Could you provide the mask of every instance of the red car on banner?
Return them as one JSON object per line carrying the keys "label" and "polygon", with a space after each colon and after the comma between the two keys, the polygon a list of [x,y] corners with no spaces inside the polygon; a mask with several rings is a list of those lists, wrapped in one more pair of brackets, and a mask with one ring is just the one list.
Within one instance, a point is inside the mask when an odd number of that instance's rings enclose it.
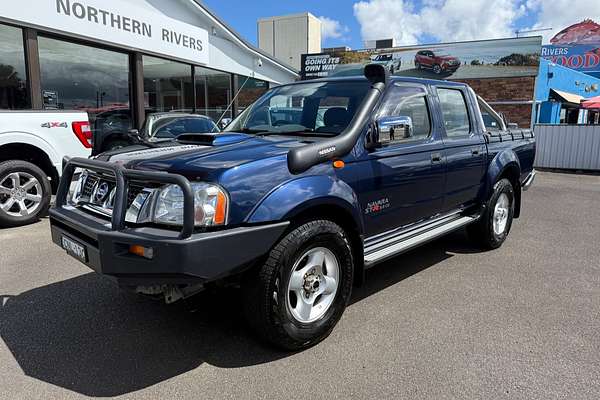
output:
{"label": "red car on banner", "polygon": [[435,54],[432,50],[421,50],[416,53],[414,63],[416,69],[431,69],[435,74],[448,73],[453,73],[460,67],[461,61],[457,58],[452,56]]}

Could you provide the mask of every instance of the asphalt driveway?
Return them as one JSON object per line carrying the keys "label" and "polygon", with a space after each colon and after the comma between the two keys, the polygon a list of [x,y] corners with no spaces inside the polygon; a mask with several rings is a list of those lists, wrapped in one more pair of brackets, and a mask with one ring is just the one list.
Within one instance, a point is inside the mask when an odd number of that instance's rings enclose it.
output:
{"label": "asphalt driveway", "polygon": [[600,177],[539,173],[533,188],[525,193],[522,218],[515,223],[509,239],[501,249],[483,253],[469,244],[461,231],[370,270],[365,287],[356,290],[351,304],[333,334],[322,344],[300,353],[277,352],[257,341],[246,329],[237,306],[237,291],[204,294],[191,301],[170,306],[124,294],[105,279],[90,272],[51,244],[47,220],[25,228],[0,230],[0,399],[64,399],[92,397],[217,399],[222,398],[282,398],[305,399],[329,398],[486,399],[600,399]]}

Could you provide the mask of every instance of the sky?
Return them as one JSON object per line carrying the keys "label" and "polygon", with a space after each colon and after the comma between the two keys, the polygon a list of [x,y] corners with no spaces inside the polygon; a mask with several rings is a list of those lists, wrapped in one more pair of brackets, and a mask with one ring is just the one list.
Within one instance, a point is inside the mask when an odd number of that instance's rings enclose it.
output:
{"label": "sky", "polygon": [[309,12],[322,20],[322,47],[348,46],[354,49],[363,48],[363,40],[395,38],[397,45],[404,45],[514,37],[515,31],[549,28],[553,30],[526,34],[544,36],[544,43],[565,27],[589,17],[600,24],[600,0],[256,0],[250,1],[202,0],[205,4],[250,42],[257,45],[257,19],[264,17]]}

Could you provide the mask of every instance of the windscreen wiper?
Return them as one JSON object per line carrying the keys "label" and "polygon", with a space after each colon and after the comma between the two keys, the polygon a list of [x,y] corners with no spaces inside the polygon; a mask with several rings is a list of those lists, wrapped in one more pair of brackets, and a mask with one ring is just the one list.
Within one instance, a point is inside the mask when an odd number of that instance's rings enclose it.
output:
{"label": "windscreen wiper", "polygon": [[291,136],[314,137],[325,137],[329,138],[337,135],[337,133],[325,132],[316,132],[312,129],[308,129],[303,131],[299,130],[295,131],[271,131],[258,134],[256,136],[267,136],[274,135]]}
{"label": "windscreen wiper", "polygon": [[[281,135],[288,135],[297,136],[301,134],[305,134],[301,136],[326,136],[315,132],[315,130],[311,128],[307,128],[303,130],[276,131],[266,131],[259,133],[258,132],[258,136]],[[306,135],[307,132],[310,135]]]}
{"label": "windscreen wiper", "polygon": [[271,132],[271,131],[263,129],[241,128],[243,129],[236,130],[243,133],[252,134],[260,134],[267,133]]}

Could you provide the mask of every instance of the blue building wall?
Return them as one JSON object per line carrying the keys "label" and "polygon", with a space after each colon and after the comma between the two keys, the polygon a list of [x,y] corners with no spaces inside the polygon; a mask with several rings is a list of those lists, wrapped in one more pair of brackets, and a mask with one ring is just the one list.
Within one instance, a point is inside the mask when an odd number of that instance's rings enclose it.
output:
{"label": "blue building wall", "polygon": [[[562,91],[588,98],[595,97],[600,95],[600,79],[591,76],[550,62],[544,59],[540,59],[540,63],[539,72],[536,80],[535,97],[536,101],[540,103],[539,114],[537,120],[540,123],[560,123],[560,112],[562,104],[556,101],[549,101],[550,93],[550,89]],[[596,90],[591,89],[595,84]],[[589,91],[585,91],[587,86]]]}

